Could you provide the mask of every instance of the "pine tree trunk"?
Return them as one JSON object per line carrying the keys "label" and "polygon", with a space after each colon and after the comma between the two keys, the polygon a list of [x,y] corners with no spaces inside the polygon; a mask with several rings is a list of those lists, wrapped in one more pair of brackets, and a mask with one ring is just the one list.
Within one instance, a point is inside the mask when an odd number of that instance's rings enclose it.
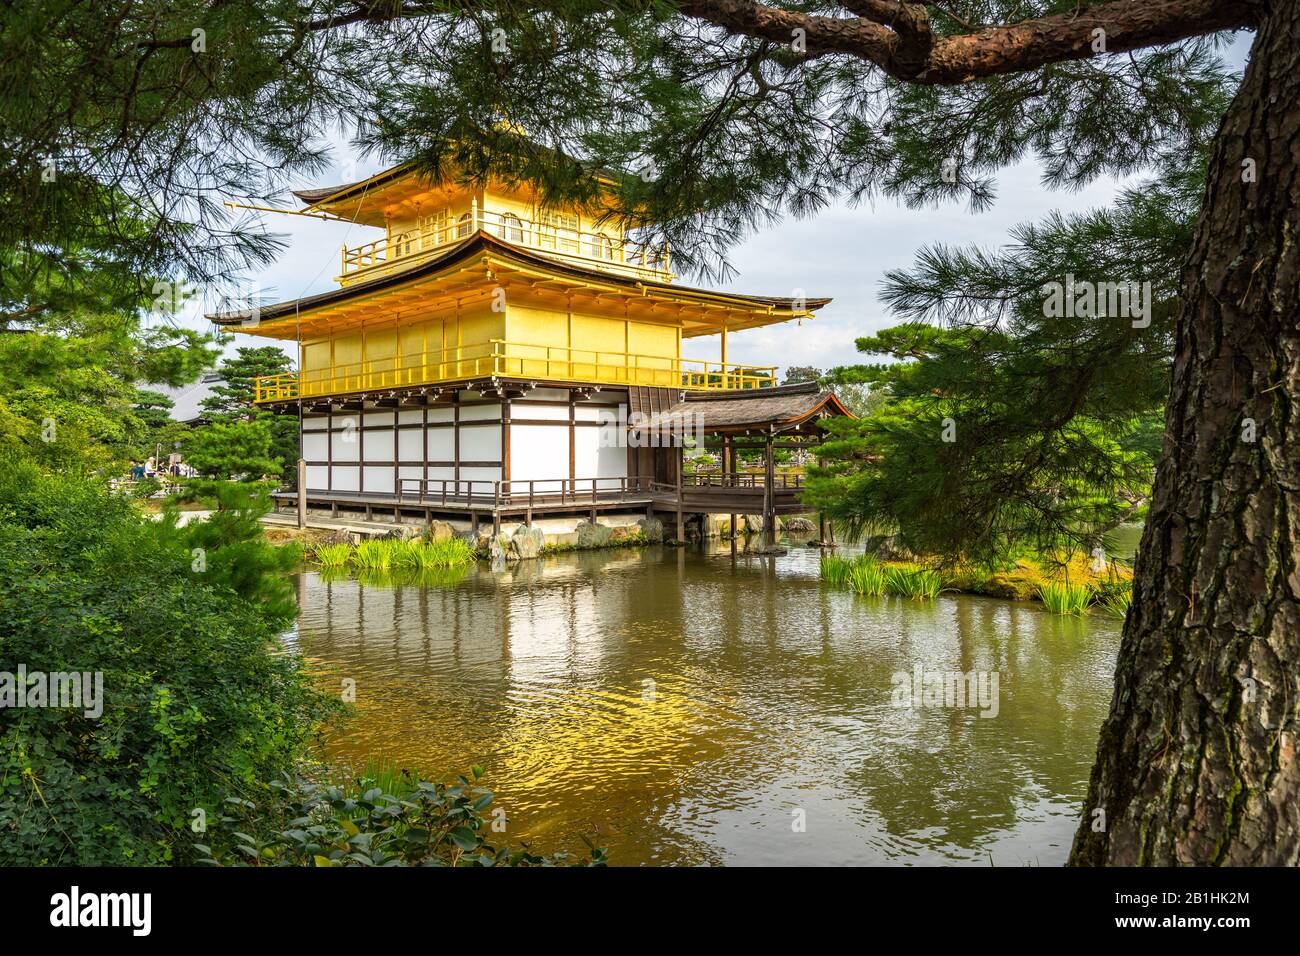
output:
{"label": "pine tree trunk", "polygon": [[1085,809],[1070,861],[1075,865],[1300,864],[1300,765],[1295,754],[1300,678],[1300,318],[1300,0],[1275,0],[1256,37],[1244,82],[1219,131],[1210,168],[1206,201],[1186,271],[1163,453],[1135,573],[1133,602],[1119,653],[1111,711],[1102,729]]}

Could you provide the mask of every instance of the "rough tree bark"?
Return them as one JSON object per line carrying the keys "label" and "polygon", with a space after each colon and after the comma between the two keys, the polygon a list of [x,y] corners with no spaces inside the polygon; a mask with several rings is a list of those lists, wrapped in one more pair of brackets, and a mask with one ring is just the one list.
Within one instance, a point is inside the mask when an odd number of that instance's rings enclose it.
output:
{"label": "rough tree bark", "polygon": [[1073,865],[1300,864],[1300,766],[1295,753],[1300,697],[1300,401],[1300,32],[1300,0],[1275,0],[1259,28],[1244,82],[1219,131],[1196,239],[1185,272],[1165,444],[1135,574],[1133,608],[1124,628],[1111,711],[1101,731],[1098,754],[1071,859]]}

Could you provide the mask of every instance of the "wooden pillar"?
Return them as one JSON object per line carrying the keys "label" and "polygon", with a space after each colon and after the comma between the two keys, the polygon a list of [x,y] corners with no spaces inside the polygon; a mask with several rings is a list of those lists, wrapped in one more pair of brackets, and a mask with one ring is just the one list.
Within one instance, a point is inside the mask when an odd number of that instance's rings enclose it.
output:
{"label": "wooden pillar", "polygon": [[307,510],[306,467],[305,460],[300,457],[297,463],[297,526],[301,529],[306,528]]}
{"label": "wooden pillar", "polygon": [[685,540],[684,535],[684,520],[682,496],[683,488],[684,456],[684,447],[678,444],[677,450],[676,485],[676,540],[680,542]]}
{"label": "wooden pillar", "polygon": [[819,512],[819,545],[823,547],[827,546],[828,542],[827,537],[827,522],[824,513]]}
{"label": "wooden pillar", "polygon": [[764,549],[771,549],[775,547],[775,509],[774,484],[775,478],[773,444],[773,438],[770,431],[765,440],[764,516],[763,525]]}

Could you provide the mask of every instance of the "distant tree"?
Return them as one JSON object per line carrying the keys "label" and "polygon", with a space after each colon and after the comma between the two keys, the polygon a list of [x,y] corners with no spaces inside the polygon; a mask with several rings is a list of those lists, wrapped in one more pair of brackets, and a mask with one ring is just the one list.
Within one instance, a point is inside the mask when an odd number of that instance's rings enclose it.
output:
{"label": "distant tree", "polygon": [[849,411],[858,416],[866,414],[878,404],[871,388],[867,384],[847,379],[841,380],[835,369],[824,372],[816,367],[806,366],[792,366],[787,368],[785,384],[795,384],[809,382],[819,382],[836,395]]}
{"label": "distant tree", "polygon": [[259,417],[255,419],[213,423],[196,431],[185,448],[186,459],[197,471],[202,479],[221,481],[232,480],[255,483],[280,473],[281,463],[272,454],[272,430],[268,417]]}
{"label": "distant tree", "polygon": [[141,405],[138,381],[177,385],[194,378],[214,354],[207,337],[186,329],[145,327],[136,313],[63,314],[43,312],[14,324],[0,335],[0,442],[12,453],[75,474],[121,470],[128,458],[150,454],[161,433],[171,437],[174,430],[157,431],[161,409],[154,398]]}
{"label": "distant tree", "polygon": [[192,434],[191,426],[175,420],[170,416],[175,403],[164,393],[145,388],[137,388],[133,409],[145,428],[132,456],[137,459],[147,458],[161,449],[163,457],[178,449]]}
{"label": "distant tree", "polygon": [[292,371],[293,362],[279,347],[240,347],[234,356],[225,358],[217,370],[223,382],[212,387],[212,394],[199,403],[212,423],[231,423],[239,421],[264,421],[271,435],[270,457],[279,463],[275,473],[284,477],[286,485],[295,487],[297,474],[296,463],[300,455],[299,423],[296,416],[270,413],[254,405],[255,381],[258,377],[279,375]]}
{"label": "distant tree", "polygon": [[236,417],[253,419],[258,411],[254,404],[256,378],[289,373],[293,368],[292,359],[276,346],[259,347],[239,347],[234,357],[225,357],[217,370],[222,380],[200,404],[212,420],[228,421]]}
{"label": "distant tree", "polygon": [[820,369],[809,366],[788,366],[784,378],[784,384],[794,384],[819,381],[824,376]]}

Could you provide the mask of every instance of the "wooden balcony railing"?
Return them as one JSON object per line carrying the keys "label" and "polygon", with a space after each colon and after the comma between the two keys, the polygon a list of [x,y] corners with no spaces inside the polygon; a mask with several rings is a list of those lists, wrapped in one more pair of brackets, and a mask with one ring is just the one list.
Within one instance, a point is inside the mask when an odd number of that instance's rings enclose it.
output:
{"label": "wooden balcony railing", "polygon": [[649,247],[644,244],[605,232],[567,229],[550,223],[540,223],[510,214],[480,209],[476,206],[459,218],[425,230],[411,230],[393,234],[353,247],[344,247],[341,254],[341,272],[336,278],[342,285],[362,279],[375,278],[419,263],[435,252],[461,241],[481,229],[511,244],[541,251],[547,255],[609,272],[660,281],[672,281],[670,250]]}
{"label": "wooden balcony railing", "polygon": [[[682,483],[684,488],[754,488],[763,489],[765,485],[765,476],[761,473],[738,472],[734,473],[700,474],[684,476]],[[790,473],[780,472],[775,474],[773,480],[775,488],[789,490],[802,488],[804,475],[800,473]]]}
{"label": "wooden balcony railing", "polygon": [[705,391],[770,387],[777,384],[775,368],[600,350],[589,350],[492,340],[486,343],[419,354],[366,361],[259,378],[255,382],[255,402],[276,402],[495,376],[533,380],[632,386],[646,386]]}
{"label": "wooden balcony railing", "polygon": [[580,506],[647,496],[652,482],[648,477],[620,477],[577,479],[559,478],[548,479],[476,480],[400,478],[397,483],[397,500],[399,504],[491,506],[495,512],[505,508],[512,510],[548,506]]}

